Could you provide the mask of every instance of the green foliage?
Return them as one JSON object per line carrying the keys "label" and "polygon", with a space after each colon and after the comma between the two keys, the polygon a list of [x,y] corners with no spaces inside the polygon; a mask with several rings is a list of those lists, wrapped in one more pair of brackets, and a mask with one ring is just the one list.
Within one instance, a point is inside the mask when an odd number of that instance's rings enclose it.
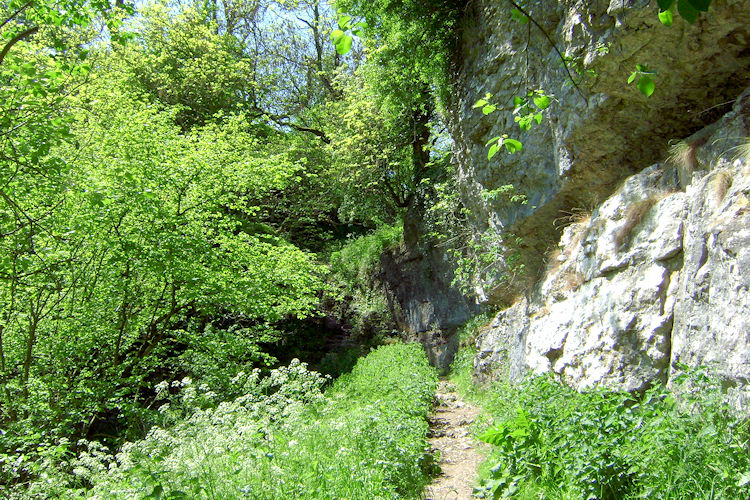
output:
{"label": "green foliage", "polygon": [[[540,124],[543,118],[542,112],[550,106],[553,97],[542,90],[538,89],[530,91],[524,96],[514,96],[514,120],[522,131],[529,131],[534,124]],[[489,147],[487,155],[488,160],[492,159],[504,145],[510,155],[523,149],[523,144],[519,140],[510,138],[507,133],[502,135],[494,137],[487,142],[486,147]],[[497,105],[490,102],[493,94],[487,93],[485,97],[474,103],[473,108],[481,108],[484,115],[491,114],[497,110]]]}
{"label": "green foliage", "polygon": [[402,223],[393,225],[383,225],[369,235],[361,236],[348,241],[341,249],[332,253],[330,259],[331,270],[341,282],[356,286],[357,283],[365,282],[371,279],[373,274],[377,269],[382,253],[387,249],[397,246],[402,238],[403,230]]}
{"label": "green foliage", "polygon": [[662,24],[666,26],[671,26],[673,21],[672,12],[676,6],[677,11],[681,17],[691,24],[697,20],[701,12],[707,12],[713,0],[676,0],[657,0],[659,11],[659,18]]}
{"label": "green foliage", "polygon": [[492,319],[492,314],[486,312],[473,317],[466,323],[460,327],[456,333],[459,337],[459,348],[450,367],[449,379],[458,389],[461,394],[471,397],[477,394],[473,380],[474,359],[477,353],[476,338],[480,328],[488,324]]}
{"label": "green foliage", "polygon": [[525,275],[525,265],[521,261],[520,247],[523,243],[522,239],[510,233],[500,234],[494,231],[487,231],[479,235],[473,235],[460,246],[449,248],[448,252],[452,255],[456,263],[452,285],[457,286],[465,293],[471,293],[474,283],[492,283],[494,287],[506,286],[514,283]]}
{"label": "green foliage", "polygon": [[[5,434],[0,451],[16,457],[0,473],[5,484],[23,484],[37,473],[48,449],[55,449],[65,439],[95,434],[113,442],[121,432],[137,435],[145,431],[152,420],[147,382],[161,371],[175,369],[201,375],[222,395],[231,395],[228,381],[238,370],[268,361],[257,345],[279,335],[270,325],[289,316],[304,317],[314,312],[325,269],[310,256],[271,232],[260,230],[255,218],[262,198],[293,183],[303,166],[282,141],[271,142],[240,114],[184,133],[174,122],[179,109],[156,106],[136,95],[118,78],[101,79],[105,71],[89,73],[89,83],[67,98],[67,141],[56,142],[28,169],[17,169],[4,185],[14,191],[0,204],[0,393],[0,424]],[[189,320],[222,315],[244,322],[247,328],[186,329]],[[62,168],[39,175],[39,165],[47,161]],[[224,368],[210,375],[212,363]],[[44,429],[39,435],[29,433],[29,429]]]}
{"label": "green foliage", "polygon": [[351,49],[353,40],[352,35],[357,36],[362,36],[362,30],[366,28],[366,24],[363,22],[352,23],[351,16],[341,15],[338,20],[338,24],[339,28],[332,31],[330,37],[339,55],[347,55]]}
{"label": "green foliage", "polygon": [[534,124],[540,124],[542,120],[542,111],[546,109],[550,106],[552,96],[548,95],[542,90],[537,89],[529,92],[524,96],[518,96],[514,97],[514,104],[515,108],[513,112],[515,115],[514,120],[522,131],[529,131]]}
{"label": "green foliage", "polygon": [[640,93],[649,98],[653,93],[655,89],[655,84],[653,78],[658,72],[654,70],[650,70],[647,65],[637,64],[635,72],[632,72],[628,80],[628,84],[630,84],[637,80],[637,87]]}
{"label": "green foliage", "polygon": [[387,250],[397,247],[401,241],[403,233],[403,224],[397,223],[391,226],[384,225],[368,235],[358,237],[349,241],[339,250],[330,255],[331,280],[334,284],[335,295],[334,299],[345,304],[345,310],[343,315],[352,328],[352,333],[359,336],[369,336],[380,333],[391,333],[393,326],[391,309],[381,287],[378,275],[381,256]]}
{"label": "green foliage", "polygon": [[546,498],[650,498],[657,495],[663,498],[738,498],[743,494],[750,465],[748,421],[736,418],[723,401],[719,385],[700,370],[678,378],[677,397],[659,385],[650,389],[641,397],[602,389],[579,393],[546,376],[529,379],[519,386],[496,386],[484,407],[495,417],[495,424],[481,435],[481,439],[494,445],[491,461],[495,464],[484,483],[484,495],[496,498],[522,496],[521,492],[535,491]]}
{"label": "green foliage", "polygon": [[[201,400],[208,397],[190,381],[181,381],[170,389],[163,384],[160,391],[179,390],[159,411],[166,416],[175,411],[182,415],[184,407],[193,407],[189,418],[174,425],[154,428],[144,440],[126,444],[115,457],[95,447],[73,460],[77,476],[94,486],[87,494],[109,498],[192,497],[277,499],[282,498],[419,498],[423,487],[429,480],[429,457],[426,453],[427,415],[431,408],[437,379],[420,345],[397,344],[378,348],[357,363],[352,372],[342,377],[324,394],[321,389],[326,380],[297,361],[273,371],[267,379],[260,379],[257,372],[240,376],[234,381],[243,389],[243,395],[230,402],[201,410]],[[50,488],[37,482],[38,491],[65,497],[74,496],[75,490]]]}
{"label": "green foliage", "polygon": [[340,191],[341,205],[338,210],[340,218],[345,221],[362,221],[371,227],[382,221],[392,223],[403,215],[404,210],[415,198],[419,183],[424,174],[412,157],[412,146],[414,125],[413,114],[401,104],[391,102],[378,95],[372,82],[378,68],[364,67],[353,76],[340,78],[337,83],[341,89],[342,99],[328,104],[327,111],[337,119],[325,129],[330,141],[329,148],[332,164],[329,189]]}
{"label": "green foliage", "polygon": [[[457,286],[466,294],[474,293],[475,287],[478,283],[492,283],[498,287],[513,283],[525,275],[525,266],[521,261],[520,249],[523,243],[521,239],[510,233],[500,234],[490,229],[477,235],[470,221],[470,213],[461,200],[454,172],[448,171],[441,182],[432,182],[431,191],[426,197],[427,207],[424,223],[429,230],[428,235],[453,258],[454,268],[453,286]],[[492,190],[482,191],[482,198],[496,208],[506,208],[516,204],[527,204],[527,196],[512,185],[504,185]]]}
{"label": "green foliage", "polygon": [[483,190],[481,195],[484,200],[490,202],[500,202],[504,205],[515,204],[519,204],[523,205],[527,204],[528,200],[527,196],[516,189],[511,183],[507,185],[503,185],[493,190]]}
{"label": "green foliage", "polygon": [[340,0],[335,3],[336,10],[351,14],[365,23],[366,28],[362,34],[368,53],[368,63],[379,67],[379,73],[374,83],[379,94],[410,107],[419,103],[426,88],[435,89],[438,97],[447,99],[449,92],[448,77],[454,49],[457,43],[456,29],[462,6],[450,0],[409,1],[379,0]]}
{"label": "green foliage", "polygon": [[513,20],[518,22],[522,24],[528,24],[529,22],[529,18],[521,12],[521,10],[514,8],[515,9],[511,9],[511,17]]}
{"label": "green foliage", "polygon": [[117,48],[118,55],[124,62],[124,68],[133,88],[149,96],[153,101],[172,106],[179,106],[175,119],[184,131],[205,123],[217,113],[239,111],[247,98],[255,91],[256,82],[251,76],[253,72],[253,62],[243,54],[243,49],[234,36],[228,33],[220,34],[216,22],[206,22],[201,11],[188,7],[177,12],[166,2],[156,1],[145,6],[134,27],[134,42]]}

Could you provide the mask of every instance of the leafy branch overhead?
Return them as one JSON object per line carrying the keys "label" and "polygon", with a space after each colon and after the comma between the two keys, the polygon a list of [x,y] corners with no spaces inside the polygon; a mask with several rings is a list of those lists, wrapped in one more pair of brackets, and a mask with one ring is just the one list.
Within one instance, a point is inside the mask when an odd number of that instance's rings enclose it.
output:
{"label": "leafy branch overhead", "polygon": [[[522,131],[529,131],[534,124],[540,124],[543,118],[542,112],[551,105],[552,96],[540,89],[527,92],[526,96],[514,96],[514,120]],[[502,135],[494,137],[488,141],[486,145],[489,149],[487,155],[488,159],[492,159],[504,145],[508,152],[512,154],[523,149],[523,145],[519,140],[510,138],[507,133]],[[492,94],[487,93],[485,97],[474,103],[473,109],[480,108],[486,116],[497,110],[497,105],[491,102]]]}
{"label": "leafy branch overhead", "polygon": [[345,55],[350,52],[353,40],[353,36],[362,36],[363,31],[366,27],[366,23],[362,21],[354,23],[352,23],[352,17],[347,15],[341,15],[338,20],[338,24],[339,28],[332,31],[330,36],[338,54]]}

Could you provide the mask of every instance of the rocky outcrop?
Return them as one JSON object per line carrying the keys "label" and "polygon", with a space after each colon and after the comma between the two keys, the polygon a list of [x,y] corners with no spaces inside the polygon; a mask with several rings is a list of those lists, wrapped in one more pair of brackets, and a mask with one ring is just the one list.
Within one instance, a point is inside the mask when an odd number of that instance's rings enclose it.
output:
{"label": "rocky outcrop", "polygon": [[421,342],[424,346],[431,363],[442,373],[447,371],[458,348],[457,328],[477,313],[478,309],[475,303],[461,294],[459,290],[452,286],[453,275],[451,263],[441,248],[437,247],[422,249],[408,248],[405,244],[388,251],[381,256],[380,264],[379,281],[382,285],[393,315],[400,329],[411,339]]}
{"label": "rocky outcrop", "polygon": [[[723,380],[729,397],[738,408],[750,407],[750,88],[722,120],[675,147],[671,163],[658,163],[633,176],[589,216],[579,212],[564,231],[557,252],[550,256],[545,275],[531,294],[500,314],[479,336],[475,372],[479,378],[497,377],[499,371],[513,379],[527,372],[552,371],[579,390],[599,384],[630,391],[641,391],[657,381],[668,383],[681,366],[706,365]],[[679,189],[686,177],[689,182],[684,192]]]}
{"label": "rocky outcrop", "polygon": [[[538,26],[512,20],[510,3],[481,0],[468,4],[464,23],[458,75],[454,87],[455,102],[449,103],[462,198],[471,215],[475,233],[510,231],[524,239],[523,255],[530,273],[534,275],[547,248],[559,241],[560,233],[551,221],[579,209],[592,208],[611,195],[619,181],[663,157],[670,140],[685,137],[717,119],[730,108],[726,103],[736,97],[750,82],[750,2],[743,0],[713,0],[710,11],[691,26],[678,18],[670,29],[659,25],[655,3],[636,0],[559,1],[545,0],[526,3]],[[541,123],[522,133],[514,122],[513,97],[538,88],[555,96]],[[657,71],[656,92],[648,99],[626,82],[636,64],[647,64]],[[488,162],[485,144],[490,138],[506,133],[523,141],[524,149],[516,154],[499,153]],[[529,198],[524,206],[482,196],[482,192],[510,184]],[[508,291],[489,276],[480,284],[480,299],[495,304],[507,299]],[[486,117],[471,105],[489,92],[500,109]],[[568,66],[577,86],[573,87],[547,35],[568,59]]]}

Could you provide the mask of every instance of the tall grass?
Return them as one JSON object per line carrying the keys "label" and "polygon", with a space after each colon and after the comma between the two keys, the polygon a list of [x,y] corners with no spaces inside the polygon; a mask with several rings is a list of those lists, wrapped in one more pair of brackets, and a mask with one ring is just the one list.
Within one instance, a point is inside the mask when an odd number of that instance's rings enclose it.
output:
{"label": "tall grass", "polygon": [[495,425],[482,435],[482,439],[495,445],[488,477],[485,482],[488,496],[523,498],[521,491],[536,498],[561,498],[635,499],[644,498],[701,499],[747,498],[750,487],[750,435],[748,421],[738,417],[723,403],[719,386],[700,370],[693,372],[679,383],[679,398],[662,386],[653,387],[641,397],[603,389],[584,393],[576,392],[547,376],[532,378],[517,386],[495,386],[484,408],[495,417]]}
{"label": "tall grass", "polygon": [[115,457],[94,449],[76,459],[75,472],[81,480],[78,489],[54,489],[49,485],[37,485],[38,496],[112,498],[306,499],[377,499],[418,498],[429,477],[432,459],[427,452],[427,419],[436,387],[436,374],[428,363],[421,346],[412,344],[397,344],[379,347],[357,363],[352,371],[339,379],[327,391],[322,392],[326,379],[295,361],[288,367],[273,371],[269,378],[262,380],[255,373],[244,378],[245,394],[231,403],[223,403],[214,408],[196,411],[188,419],[171,426],[153,428],[146,439],[128,444]]}

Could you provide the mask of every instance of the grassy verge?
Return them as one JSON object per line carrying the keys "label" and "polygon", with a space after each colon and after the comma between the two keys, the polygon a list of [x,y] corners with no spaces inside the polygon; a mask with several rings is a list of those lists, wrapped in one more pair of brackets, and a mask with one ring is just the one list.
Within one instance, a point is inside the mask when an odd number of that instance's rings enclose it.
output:
{"label": "grassy verge", "polygon": [[[418,498],[429,479],[432,458],[426,453],[428,424],[425,416],[431,409],[437,381],[434,369],[429,366],[421,346],[412,344],[397,344],[379,347],[357,363],[353,370],[339,379],[325,392],[321,391],[326,379],[298,362],[273,372],[269,378],[261,380],[254,373],[236,382],[245,384],[245,395],[232,402],[195,412],[187,419],[170,426],[153,428],[146,439],[126,445],[116,457],[95,449],[77,459],[74,470],[87,488],[60,490],[40,489],[40,495],[105,498],[162,498],[269,499],[292,498],[327,499],[371,499]],[[165,415],[174,409],[163,408]]]}
{"label": "grassy verge", "polygon": [[750,494],[750,423],[732,412],[723,401],[720,384],[700,369],[689,371],[676,381],[679,390],[673,393],[660,385],[639,396],[604,389],[578,393],[548,376],[533,377],[514,385],[502,380],[482,389],[471,384],[472,332],[468,329],[462,334],[466,340],[456,358],[450,377],[465,397],[482,406],[484,413],[477,430],[482,439],[494,445],[491,454],[480,470],[483,488],[478,495],[485,498],[550,499],[626,499],[649,498],[678,499],[723,499],[748,498]]}

